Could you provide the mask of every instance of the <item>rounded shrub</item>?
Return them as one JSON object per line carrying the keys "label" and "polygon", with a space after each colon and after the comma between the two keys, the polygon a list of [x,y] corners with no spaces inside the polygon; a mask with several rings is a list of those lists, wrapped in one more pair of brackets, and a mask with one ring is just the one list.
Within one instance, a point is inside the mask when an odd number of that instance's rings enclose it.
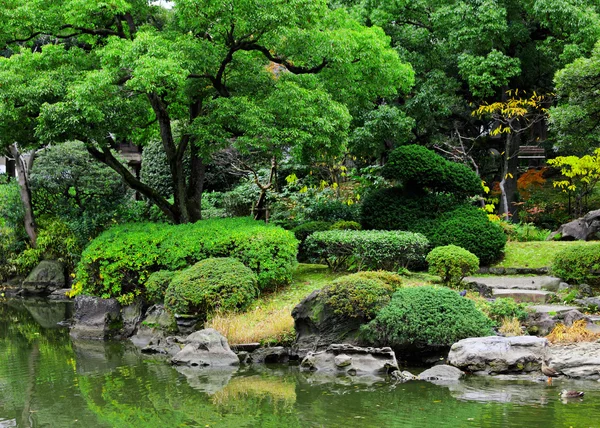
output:
{"label": "rounded shrub", "polygon": [[600,285],[600,243],[588,245],[580,245],[574,244],[562,250],[556,254],[552,263],[551,270],[554,275],[568,282],[580,283],[588,283],[591,285]]}
{"label": "rounded shrub", "polygon": [[463,207],[444,214],[440,217],[434,230],[429,237],[431,242],[435,247],[439,246],[454,245],[464,248],[477,256],[482,265],[489,265],[496,261],[502,257],[507,238],[502,229],[499,225],[490,221],[485,213],[481,210],[474,207]]}
{"label": "rounded shrub", "polygon": [[324,231],[332,229],[332,224],[328,222],[324,221],[311,221],[299,225],[292,229],[292,231],[297,239],[302,243],[313,233],[319,231]]}
{"label": "rounded shrub", "polygon": [[429,266],[429,273],[433,275],[437,275],[441,277],[444,285],[451,286],[458,286],[461,282],[463,278],[476,272],[479,267],[479,259],[472,253],[460,247],[453,245],[436,247],[427,255],[426,260]]}
{"label": "rounded shrub", "polygon": [[232,258],[210,258],[199,262],[187,269],[180,271],[174,276],[167,289],[165,296],[165,307],[172,312],[179,314],[199,315],[205,318],[207,314],[217,311],[231,311],[244,308],[257,296],[257,279],[255,273],[239,261]]}
{"label": "rounded shrub", "polygon": [[529,315],[526,303],[517,303],[513,298],[498,298],[491,302],[487,303],[485,306],[480,308],[488,317],[498,325],[500,325],[503,319],[510,318],[516,318],[520,321],[525,321]]}
{"label": "rounded shrub", "polygon": [[361,224],[360,223],[353,221],[349,221],[341,220],[336,222],[331,226],[331,230],[361,230],[362,228]]}
{"label": "rounded shrub", "polygon": [[389,303],[392,295],[397,288],[401,286],[401,278],[394,278],[394,274],[387,275],[380,272],[361,272],[339,277],[321,291],[326,296],[325,300],[325,304],[331,306],[336,314],[348,317],[357,318],[371,319],[376,315],[378,311]]}
{"label": "rounded shrub", "polygon": [[146,292],[146,297],[149,302],[154,303],[158,303],[164,301],[166,291],[168,287],[176,272],[166,270],[162,270],[153,273],[149,276],[144,285]]}
{"label": "rounded shrub", "polygon": [[443,287],[422,286],[401,288],[393,295],[389,304],[379,311],[376,318],[362,328],[365,338],[373,344],[398,348],[434,346],[449,346],[459,340],[469,337],[487,336],[492,334],[492,324],[490,319],[477,309],[472,301],[462,297],[453,290]]}

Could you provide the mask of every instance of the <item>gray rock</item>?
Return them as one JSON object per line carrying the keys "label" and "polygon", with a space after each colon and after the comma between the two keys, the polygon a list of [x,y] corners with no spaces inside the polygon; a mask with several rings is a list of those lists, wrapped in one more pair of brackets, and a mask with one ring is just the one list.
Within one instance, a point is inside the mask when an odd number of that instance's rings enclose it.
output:
{"label": "gray rock", "polygon": [[587,308],[594,308],[596,312],[600,307],[600,297],[585,297],[587,298],[579,299],[575,299],[575,302],[582,307]]}
{"label": "gray rock", "polygon": [[27,294],[49,294],[59,289],[64,289],[66,283],[64,267],[62,263],[52,260],[43,260],[34,268],[22,283],[23,288]]}
{"label": "gray rock", "polygon": [[588,212],[585,216],[560,226],[558,230],[549,235],[548,240],[552,240],[557,234],[561,234],[561,240],[581,240],[585,241],[590,240],[597,239],[600,232],[600,209]]}
{"label": "gray rock", "polygon": [[493,288],[481,282],[473,281],[471,282],[467,282],[466,284],[466,288],[471,291],[478,292],[481,297],[490,298],[492,297],[493,292]]}
{"label": "gray rock", "polygon": [[548,365],[560,372],[572,378],[597,380],[600,379],[600,343],[581,342],[567,345],[555,345],[549,348],[548,353]]}
{"label": "gray rock", "polygon": [[326,350],[313,353],[310,351],[301,363],[301,368],[316,371],[326,372],[343,373],[353,376],[366,375],[378,375],[382,376],[395,371],[399,370],[395,355],[391,348],[363,348],[347,344],[332,344]]}
{"label": "gray rock", "polygon": [[143,306],[141,301],[139,300],[133,303],[122,308],[121,314],[123,323],[122,332],[123,337],[130,337],[137,329],[139,324],[142,317],[142,310]]}
{"label": "gray rock", "polygon": [[197,330],[200,324],[200,318],[196,316],[188,315],[175,314],[175,319],[177,328],[180,334],[187,335]]}
{"label": "gray rock", "polygon": [[545,336],[550,333],[557,323],[556,319],[545,312],[538,312],[530,314],[527,320],[525,321],[525,325],[529,334],[539,336]]}
{"label": "gray rock", "polygon": [[145,354],[170,356],[173,357],[181,351],[185,344],[183,338],[176,336],[163,337],[158,334],[150,339],[146,346],[141,349],[141,352]]}
{"label": "gray rock", "polygon": [[567,312],[558,316],[559,319],[562,319],[563,324],[568,327],[573,325],[573,323],[582,319],[585,319],[589,321],[589,319],[583,314],[580,311],[576,310],[571,310]]}
{"label": "gray rock", "polygon": [[249,362],[256,363],[288,363],[290,355],[289,349],[279,346],[275,347],[269,347],[261,348],[257,349],[250,353],[249,358]]}
{"label": "gray rock", "polygon": [[337,343],[344,343],[358,345],[359,343],[358,336],[361,325],[365,323],[366,319],[351,317],[345,317],[335,314],[332,308],[325,304],[323,297],[318,289],[312,293],[293,309],[292,313],[296,332],[295,351],[300,357],[304,357],[307,353],[326,349],[329,345]]}
{"label": "gray rock", "polygon": [[566,290],[564,289],[569,289],[570,287],[570,285],[569,284],[565,282],[561,282],[559,285],[559,291]]}
{"label": "gray rock", "polygon": [[396,370],[391,373],[390,376],[393,380],[395,380],[399,382],[405,382],[410,381],[417,380],[417,377],[408,371],[404,371]]}
{"label": "gray rock", "polygon": [[250,355],[248,351],[238,351],[237,354],[239,360],[241,364],[247,364],[249,361],[249,355]]}
{"label": "gray rock", "polygon": [[540,277],[539,282],[540,288],[547,291],[556,292],[558,291],[560,287],[561,281],[559,278],[547,276],[545,277]]}
{"label": "gray rock", "polygon": [[578,292],[578,297],[581,298],[590,297],[594,295],[594,292],[591,286],[587,284],[580,284],[577,286]]}
{"label": "gray rock", "polygon": [[49,300],[63,300],[68,301],[66,300],[71,300],[71,297],[68,296],[68,293],[72,290],[69,288],[62,288],[64,289],[59,289],[54,291],[50,293],[47,297]]}
{"label": "gray rock", "polygon": [[122,324],[120,305],[115,299],[104,299],[97,297],[81,295],[75,297],[74,319],[74,323],[69,334],[74,338],[83,339],[104,340],[119,335]]}
{"label": "gray rock", "polygon": [[174,317],[165,309],[163,305],[157,304],[147,309],[143,321],[139,325],[135,334],[129,338],[135,345],[143,349],[151,345],[155,348],[158,343],[168,335],[177,331],[177,328]]}
{"label": "gray rock", "polygon": [[172,364],[180,366],[197,367],[223,367],[239,365],[239,360],[236,354],[230,349],[226,338],[214,329],[204,329],[188,335],[184,342],[186,346],[171,359]]}
{"label": "gray rock", "polygon": [[493,337],[470,338],[464,339],[452,345],[448,358],[448,363],[464,371],[473,372],[483,371],[489,373],[500,373],[529,372],[539,370],[541,366],[541,360],[545,353],[545,349],[548,345],[547,339],[529,336],[503,337],[492,336]]}
{"label": "gray rock", "polygon": [[437,365],[423,372],[418,376],[418,380],[448,382],[457,381],[465,375],[461,370],[455,367],[447,365]]}

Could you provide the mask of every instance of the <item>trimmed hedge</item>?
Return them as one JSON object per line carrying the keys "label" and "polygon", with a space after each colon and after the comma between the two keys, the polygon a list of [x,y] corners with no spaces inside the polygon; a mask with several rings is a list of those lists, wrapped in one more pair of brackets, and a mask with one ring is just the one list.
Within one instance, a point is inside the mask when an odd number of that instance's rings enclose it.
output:
{"label": "trimmed hedge", "polygon": [[354,318],[362,318],[369,320],[375,317],[378,311],[389,303],[392,295],[396,290],[401,287],[401,276],[390,272],[377,271],[375,272],[360,272],[344,276],[336,279],[329,285],[323,288],[322,293],[326,296],[325,301],[327,305],[331,306],[336,314]]}
{"label": "trimmed hedge", "polygon": [[210,258],[201,261],[190,267],[177,273],[167,288],[165,296],[165,307],[173,314],[200,315],[204,320],[209,313],[216,311],[231,311],[245,308],[258,294],[256,274],[250,269],[236,259],[230,258]]}
{"label": "trimmed hedge", "polygon": [[334,272],[341,269],[348,270],[376,270],[380,269],[394,271],[401,267],[423,263],[428,248],[429,242],[422,234],[398,231],[365,231],[343,230],[330,230],[332,231],[316,232],[309,236],[304,244],[308,256],[318,261],[324,261]]}
{"label": "trimmed hedge", "polygon": [[427,256],[426,260],[429,266],[428,270],[430,274],[440,276],[444,285],[451,286],[457,286],[462,282],[463,278],[476,272],[479,268],[479,259],[472,253],[460,247],[453,245],[435,247]]}
{"label": "trimmed hedge", "polygon": [[257,274],[259,288],[264,289],[290,283],[296,261],[298,242],[289,231],[247,218],[205,220],[192,224],[174,225],[151,223],[138,223],[117,226],[96,237],[84,251],[76,273],[76,286],[85,293],[106,298],[117,297],[122,301],[128,301],[140,292],[140,284],[144,283],[151,273],[161,270],[180,270],[208,257],[235,257]]}
{"label": "trimmed hedge", "polygon": [[551,268],[552,274],[568,282],[574,282],[578,284],[585,283],[590,283],[590,285],[600,285],[600,243],[589,245],[580,245],[574,244],[562,250],[555,255]]}
{"label": "trimmed hedge", "polygon": [[146,300],[151,303],[159,303],[164,301],[165,294],[168,287],[176,272],[166,270],[162,270],[153,273],[149,276],[144,285],[145,288]]}
{"label": "trimmed hedge", "polygon": [[391,346],[396,348],[432,346],[449,346],[459,340],[470,337],[476,337],[492,335],[492,321],[475,307],[474,301],[461,297],[456,291],[443,287],[422,286],[402,288],[393,295],[390,303],[379,312],[375,319],[361,329],[367,340],[377,346]]}

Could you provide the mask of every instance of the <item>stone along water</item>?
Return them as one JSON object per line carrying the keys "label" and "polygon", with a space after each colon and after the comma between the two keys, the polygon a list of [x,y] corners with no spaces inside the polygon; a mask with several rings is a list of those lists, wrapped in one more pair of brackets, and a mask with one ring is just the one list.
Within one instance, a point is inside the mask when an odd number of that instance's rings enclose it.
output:
{"label": "stone along water", "polygon": [[[550,387],[542,382],[508,381],[486,378],[469,378],[462,382],[442,385],[414,381],[403,384],[369,379],[324,377],[314,373],[301,372],[295,367],[273,366],[243,367],[234,371],[214,371],[173,368],[166,361],[145,357],[127,343],[111,343],[70,341],[67,329],[56,327],[56,322],[69,315],[67,304],[22,300],[0,301],[0,427],[273,427],[462,427],[466,426],[481,427],[600,427],[600,384],[593,382],[557,381]],[[583,401],[562,402],[558,395],[562,388],[583,390],[587,393]]]}

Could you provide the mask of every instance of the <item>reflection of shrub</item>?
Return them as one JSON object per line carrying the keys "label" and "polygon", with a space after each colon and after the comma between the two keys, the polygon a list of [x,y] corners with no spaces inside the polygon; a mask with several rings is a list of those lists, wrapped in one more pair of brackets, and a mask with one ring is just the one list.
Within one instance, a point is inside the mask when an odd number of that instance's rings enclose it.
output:
{"label": "reflection of shrub", "polygon": [[423,235],[416,233],[396,231],[364,231],[342,230],[330,230],[332,231],[316,232],[309,236],[305,243],[306,252],[308,256],[321,261],[325,261],[332,270],[344,269],[349,270],[375,270],[380,269],[395,271],[400,267],[404,267],[408,265],[422,263],[428,248],[428,241]]}
{"label": "reflection of shrub", "polygon": [[476,308],[472,301],[462,297],[454,291],[447,288],[439,287],[424,286],[402,288],[393,295],[390,303],[379,312],[375,319],[361,329],[368,340],[375,344],[396,347],[419,346],[448,346],[459,340],[469,337],[487,336],[492,334],[490,320]]}
{"label": "reflection of shrub", "polygon": [[334,309],[335,314],[351,317],[358,318],[372,319],[382,307],[388,304],[394,291],[401,286],[401,279],[398,275],[388,272],[378,271],[380,272],[361,272],[341,277],[335,280],[329,285],[325,287],[322,291],[326,296],[325,302]]}
{"label": "reflection of shrub", "polygon": [[429,273],[433,275],[437,275],[441,277],[444,285],[453,286],[459,285],[463,278],[476,272],[479,267],[479,259],[472,253],[460,247],[453,245],[449,245],[435,248],[429,253],[426,259],[429,266]]}
{"label": "reflection of shrub", "polygon": [[568,282],[583,283],[591,283],[594,285],[600,283],[600,243],[589,245],[580,245],[574,244],[562,250],[556,254],[551,267],[552,273],[556,276]]}
{"label": "reflection of shrub", "polygon": [[145,286],[147,299],[150,302],[154,303],[158,303],[164,301],[165,294],[168,287],[171,281],[175,274],[175,272],[170,271],[166,270],[162,270],[153,273],[149,276],[144,285]]}
{"label": "reflection of shrub", "polygon": [[171,312],[181,314],[196,314],[204,316],[217,310],[225,312],[243,308],[249,304],[257,295],[256,276],[250,269],[234,258],[210,258],[200,262],[189,268],[179,272],[174,276],[166,291],[165,298],[165,305]]}

